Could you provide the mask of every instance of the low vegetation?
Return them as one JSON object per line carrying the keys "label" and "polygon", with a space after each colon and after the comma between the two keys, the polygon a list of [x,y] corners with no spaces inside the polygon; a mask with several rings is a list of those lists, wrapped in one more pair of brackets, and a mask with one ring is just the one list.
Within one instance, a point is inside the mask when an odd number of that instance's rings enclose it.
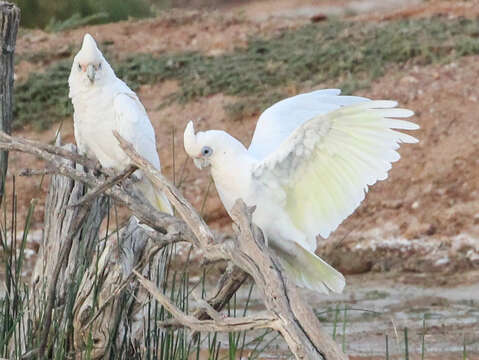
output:
{"label": "low vegetation", "polygon": [[128,19],[130,17],[140,18],[153,15],[150,6],[150,2],[143,0],[104,0],[100,1],[90,0],[62,1],[64,0],[17,0],[15,1],[22,11],[22,26],[27,27],[35,27],[46,28],[53,31],[94,23],[104,23]]}
{"label": "low vegetation", "polygon": [[[227,105],[227,111],[235,118],[254,114],[283,96],[283,89],[294,84],[306,88],[319,84],[328,84],[342,88],[346,94],[369,85],[372,80],[384,74],[391,66],[409,63],[426,64],[440,61],[448,62],[462,56],[479,53],[478,21],[463,19],[448,20],[443,18],[434,18],[368,24],[349,22],[330,21],[326,23],[308,25],[295,30],[289,30],[271,38],[252,38],[246,47],[218,56],[209,56],[195,52],[167,54],[157,57],[147,54],[136,54],[120,61],[116,60],[115,54],[109,54],[118,75],[134,88],[142,84],[153,83],[168,79],[176,79],[181,87],[169,100],[187,102],[199,97],[222,93],[238,97],[237,103]],[[48,128],[52,123],[72,113],[68,98],[67,80],[70,69],[71,58],[52,64],[42,73],[32,75],[16,87],[15,128],[31,124],[38,129]],[[262,95],[258,101],[258,94]]]}

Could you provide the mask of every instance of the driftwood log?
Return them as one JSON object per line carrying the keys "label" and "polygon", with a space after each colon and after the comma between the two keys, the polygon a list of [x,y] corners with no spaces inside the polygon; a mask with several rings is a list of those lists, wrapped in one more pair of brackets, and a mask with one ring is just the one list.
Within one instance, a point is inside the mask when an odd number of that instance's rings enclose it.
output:
{"label": "driftwood log", "polygon": [[[141,314],[141,301],[135,301],[139,283],[175,318],[167,326],[187,327],[196,331],[239,331],[266,327],[279,331],[296,359],[347,359],[336,344],[322,329],[317,317],[297,292],[296,286],[287,278],[275,256],[264,244],[261,231],[252,224],[251,215],[254,209],[249,208],[239,199],[235,205],[232,216],[236,226],[236,240],[222,243],[218,242],[204,221],[176,188],[145,160],[134,151],[132,146],[117,136],[124,151],[130,156],[132,163],[143,171],[146,176],[167,195],[181,219],[157,212],[132,190],[132,180],[124,178],[129,169],[121,175],[100,168],[100,176],[94,176],[92,170],[85,171],[80,165],[95,169],[94,161],[82,157],[67,148],[42,144],[0,133],[0,149],[26,152],[42,158],[50,163],[49,169],[70,183],[69,188],[79,187],[78,182],[85,184],[101,196],[94,200],[75,191],[71,191],[67,208],[62,208],[63,219],[69,211],[77,211],[79,215],[71,221],[59,253],[50,267],[56,276],[49,276],[46,320],[55,310],[60,308],[59,296],[64,288],[65,276],[70,273],[64,263],[73,249],[92,248],[91,259],[83,276],[74,304],[74,351],[81,351],[85,345],[85,329],[93,330],[99,346],[95,346],[94,359],[108,354],[108,344],[116,340],[107,338],[117,333],[111,329],[131,329],[135,327],[135,314]],[[155,249],[175,241],[185,241],[202,250],[205,262],[225,261],[231,264],[229,273],[214,297],[205,302],[196,296],[199,310],[192,315],[187,315],[170,302],[142,272],[146,264],[154,257]],[[149,225],[154,231],[138,229],[137,223],[131,221],[122,232],[123,236],[118,246],[129,250],[119,252],[112,241],[100,249],[81,245],[79,219],[100,219],[102,214],[103,193],[128,207],[139,221]],[[267,311],[255,316],[240,318],[223,317],[218,312],[244,281],[249,273],[259,290]],[[94,304],[91,295],[92,277],[103,275],[98,303]],[[52,331],[45,326],[42,331],[43,342],[39,349],[40,355],[45,354]],[[121,180],[121,186],[113,185]]]}
{"label": "driftwood log", "polygon": [[[0,130],[10,135],[13,115],[13,94],[14,72],[14,54],[17,34],[20,18],[20,11],[18,7],[8,2],[0,1],[0,42],[1,46],[0,61]],[[8,151],[0,151],[0,200],[3,196],[4,186],[4,180],[6,176],[8,164]]]}

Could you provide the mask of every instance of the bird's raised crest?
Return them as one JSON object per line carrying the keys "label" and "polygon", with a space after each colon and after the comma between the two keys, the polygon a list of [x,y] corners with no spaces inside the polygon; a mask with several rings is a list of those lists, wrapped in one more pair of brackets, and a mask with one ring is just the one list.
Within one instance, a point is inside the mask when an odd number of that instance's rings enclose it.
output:
{"label": "bird's raised crest", "polygon": [[189,121],[184,132],[184,147],[188,154],[193,155],[195,151],[194,151],[196,147],[196,138],[193,121]]}
{"label": "bird's raised crest", "polygon": [[85,58],[93,58],[93,59],[97,57],[99,53],[99,50],[97,46],[96,42],[92,36],[88,33],[87,32],[84,36],[82,46],[80,51]]}

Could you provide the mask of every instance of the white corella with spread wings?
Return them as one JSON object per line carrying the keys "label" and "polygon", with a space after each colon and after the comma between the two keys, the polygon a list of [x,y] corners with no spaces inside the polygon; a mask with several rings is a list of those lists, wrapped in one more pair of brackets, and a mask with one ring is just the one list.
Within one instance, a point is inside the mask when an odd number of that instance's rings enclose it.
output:
{"label": "white corella with spread wings", "polygon": [[195,134],[192,122],[187,125],[184,136],[185,149],[199,167],[209,166],[219,194],[226,210],[230,211],[236,199],[241,198],[250,206],[257,206],[253,216],[254,223],[262,229],[270,247],[278,253],[286,270],[299,285],[322,292],[341,292],[345,284],[344,276],[314,254],[317,236],[328,237],[359,205],[364,198],[369,186],[380,180],[386,179],[392,162],[399,160],[398,148],[401,143],[416,143],[416,138],[397,130],[418,130],[417,124],[400,119],[412,116],[413,111],[397,108],[395,101],[372,101],[363,97],[340,96],[340,89],[326,89],[303,94],[280,101],[269,108],[260,117],[250,146],[247,150],[240,142],[225,132],[212,130]]}

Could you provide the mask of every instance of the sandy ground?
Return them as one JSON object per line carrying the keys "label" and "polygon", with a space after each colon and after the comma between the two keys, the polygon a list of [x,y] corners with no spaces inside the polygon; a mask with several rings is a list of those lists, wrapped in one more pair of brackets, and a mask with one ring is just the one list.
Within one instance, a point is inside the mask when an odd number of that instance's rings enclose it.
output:
{"label": "sandy ground", "polygon": [[[422,128],[414,134],[420,139],[420,144],[404,146],[400,151],[402,158],[393,168],[388,179],[374,186],[361,206],[329,239],[320,241],[318,252],[346,274],[372,273],[364,275],[347,275],[350,286],[342,297],[327,299],[331,303],[340,302],[382,312],[383,316],[355,327],[354,319],[347,335],[347,350],[358,359],[375,358],[370,356],[383,356],[384,332],[389,333],[391,342],[397,341],[393,353],[400,354],[401,345],[400,336],[394,333],[409,325],[416,339],[423,320],[409,312],[408,306],[431,307],[439,293],[446,299],[437,310],[441,315],[430,322],[435,332],[427,335],[433,352],[444,354],[425,358],[440,359],[457,358],[462,342],[462,333],[477,335],[478,312],[477,308],[479,255],[479,136],[477,117],[479,111],[479,91],[476,84],[479,74],[479,56],[472,56],[447,64],[393,68],[359,94],[367,97],[399,100],[400,106],[412,109],[417,113],[414,119]],[[102,43],[109,41],[112,51],[125,55],[139,50],[159,54],[166,51],[197,50],[213,55],[229,51],[235,46],[244,46],[250,35],[261,33],[271,34],[308,23],[313,15],[346,16],[358,21],[375,21],[412,16],[479,16],[479,1],[349,1],[274,1],[266,0],[243,5],[227,6],[210,13],[195,11],[175,11],[155,19],[89,27],[57,34],[47,34],[40,31],[24,31],[18,41],[18,53],[22,55],[43,52],[56,54],[35,65],[23,60],[17,68],[17,79],[25,78],[31,71],[39,71],[52,60],[64,57],[70,47],[77,48],[84,32],[91,32]],[[248,145],[254,130],[256,116],[233,122],[227,118],[223,106],[234,100],[221,94],[199,99],[185,105],[174,104],[158,109],[160,101],[178,87],[174,80],[141,87],[139,93],[157,133],[159,151],[165,174],[171,179],[181,180],[181,189],[197,209],[201,207],[210,181],[207,172],[199,172],[187,158],[182,146],[182,134],[185,124],[193,119],[198,129],[224,129]],[[40,240],[44,192],[47,188],[48,180],[40,184],[40,178],[16,178],[19,214],[25,214],[31,198],[36,196],[40,201],[35,211],[33,241],[28,246],[33,257]],[[213,228],[231,232],[230,222],[212,186],[205,204],[205,215]],[[22,168],[41,166],[36,159],[20,154],[11,154],[10,173],[14,174]],[[26,129],[15,134],[45,141],[52,141],[56,128],[39,134]],[[389,289],[383,302],[356,300],[370,291],[383,292]],[[65,119],[61,130],[63,141],[74,142],[71,119]],[[440,322],[458,320],[442,333]],[[470,308],[459,305],[470,300],[474,300]],[[389,312],[396,323],[395,329],[388,317]],[[477,337],[471,340],[477,353]],[[323,307],[325,299],[313,300]],[[307,92],[310,88],[293,89]],[[417,354],[417,342],[412,346]],[[365,338],[368,348],[362,347]],[[176,154],[172,161],[173,146]]]}
{"label": "sandy ground", "polygon": [[[479,303],[475,294],[479,293],[479,271],[469,273],[469,279],[458,283],[452,287],[439,287],[407,284],[406,275],[401,277],[372,273],[352,276],[348,277],[349,285],[341,295],[320,295],[304,292],[320,318],[326,333],[333,334],[351,360],[368,360],[385,359],[387,340],[389,359],[405,359],[405,329],[407,328],[407,343],[410,359],[421,359],[422,345],[424,339],[424,359],[453,360],[461,358],[466,344],[466,359],[479,359]],[[275,358],[279,353],[287,359],[287,349],[280,339],[275,340],[270,351],[264,355],[265,359]],[[257,312],[263,309],[261,303],[256,296],[252,302],[250,310]],[[248,286],[238,294],[237,303],[245,303],[248,294]]]}

